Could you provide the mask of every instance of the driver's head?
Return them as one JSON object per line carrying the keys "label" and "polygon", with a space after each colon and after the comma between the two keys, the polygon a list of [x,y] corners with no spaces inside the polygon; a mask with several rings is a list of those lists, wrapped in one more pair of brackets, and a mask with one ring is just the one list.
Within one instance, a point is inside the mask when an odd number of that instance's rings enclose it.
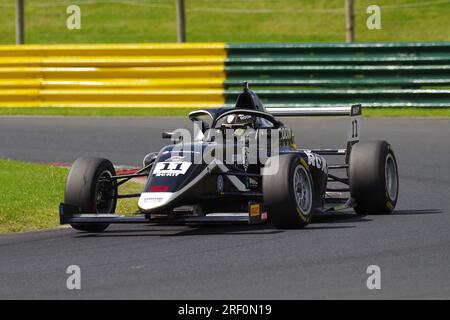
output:
{"label": "driver's head", "polygon": [[226,118],[226,122],[229,124],[245,124],[254,128],[255,128],[256,119],[254,116],[242,114],[234,114],[232,115],[231,115]]}

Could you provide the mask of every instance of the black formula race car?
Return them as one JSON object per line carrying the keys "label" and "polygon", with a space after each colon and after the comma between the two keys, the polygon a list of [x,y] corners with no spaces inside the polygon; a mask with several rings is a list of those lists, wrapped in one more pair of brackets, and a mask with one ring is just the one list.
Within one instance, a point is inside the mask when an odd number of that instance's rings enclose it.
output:
{"label": "black formula race car", "polygon": [[[385,141],[360,142],[361,106],[322,108],[265,108],[256,94],[245,85],[243,92],[239,95],[235,106],[193,111],[188,116],[194,123],[194,131],[180,130],[163,133],[163,138],[169,138],[173,141],[158,152],[150,153],[145,157],[143,167],[133,174],[117,175],[113,165],[109,160],[98,158],[78,158],[73,164],[67,179],[64,202],[60,206],[60,222],[81,231],[102,232],[112,223],[178,223],[187,224],[220,223],[259,223],[268,222],[279,228],[301,228],[310,224],[313,214],[352,208],[359,214],[388,214],[394,210],[398,196],[399,184],[396,158],[390,144]],[[294,116],[350,116],[350,129],[345,149],[298,149],[295,144],[293,131],[275,117]],[[137,194],[118,194],[119,186],[136,177],[147,177],[142,193]],[[133,214],[120,215],[115,213],[117,200],[131,197],[139,197],[138,210]],[[341,156],[342,161],[336,164],[329,164],[323,156]]]}

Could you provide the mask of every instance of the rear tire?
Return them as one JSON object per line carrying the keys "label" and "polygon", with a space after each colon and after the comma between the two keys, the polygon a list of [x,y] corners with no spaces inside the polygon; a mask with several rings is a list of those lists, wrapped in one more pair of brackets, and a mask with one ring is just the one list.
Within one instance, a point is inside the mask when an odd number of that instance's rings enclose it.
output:
{"label": "rear tire", "polygon": [[276,157],[272,157],[267,161],[279,161],[278,173],[270,175],[263,174],[263,187],[264,203],[268,210],[271,223],[277,228],[282,229],[287,229],[302,228],[309,224],[312,218],[313,190],[313,181],[307,164],[301,156],[293,154],[284,154]]}
{"label": "rear tire", "polygon": [[[116,175],[115,169],[109,160],[100,158],[78,158],[73,164],[68,176],[66,186],[64,203],[79,207],[82,213],[92,213],[96,214],[103,213],[114,213],[117,201],[113,196],[117,195],[117,186],[115,182],[107,179],[108,177]],[[70,224],[73,228],[80,231],[93,232],[100,232],[105,230],[110,224],[86,224],[80,223],[78,224]]]}
{"label": "rear tire", "polygon": [[349,174],[350,192],[356,203],[355,211],[359,214],[387,214],[392,213],[397,203],[399,187],[398,170],[395,156],[390,144],[385,141],[374,141],[370,142],[360,142],[354,145],[350,154],[349,167]]}

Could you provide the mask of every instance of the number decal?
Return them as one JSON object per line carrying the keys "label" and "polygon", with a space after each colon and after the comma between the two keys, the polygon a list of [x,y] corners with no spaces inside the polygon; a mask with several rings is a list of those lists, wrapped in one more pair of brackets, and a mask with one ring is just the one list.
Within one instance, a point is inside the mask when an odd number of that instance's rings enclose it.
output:
{"label": "number decal", "polygon": [[160,176],[173,176],[184,175],[187,171],[191,165],[191,163],[189,162],[160,162],[155,165],[155,167],[153,170],[153,175]]}
{"label": "number decal", "polygon": [[357,119],[353,119],[355,120],[352,120],[352,138],[357,138],[358,136],[358,123]]}
{"label": "number decal", "polygon": [[360,137],[360,126],[361,120],[360,116],[353,116],[351,119],[351,125],[348,132],[348,140],[349,142],[358,141]]}
{"label": "number decal", "polygon": [[183,164],[184,163],[176,163],[176,165],[174,169],[172,170],[177,171],[183,170],[181,168]]}

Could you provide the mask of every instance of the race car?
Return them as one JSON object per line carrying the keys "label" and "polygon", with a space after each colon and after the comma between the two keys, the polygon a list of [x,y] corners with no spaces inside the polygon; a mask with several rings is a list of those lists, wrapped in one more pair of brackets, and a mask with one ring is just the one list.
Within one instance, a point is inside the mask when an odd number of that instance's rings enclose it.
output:
{"label": "race car", "polygon": [[[63,203],[60,204],[60,224],[69,224],[75,229],[87,232],[101,232],[114,223],[171,223],[193,225],[212,223],[238,223],[251,224],[267,222],[280,229],[303,228],[311,222],[313,215],[352,208],[359,214],[388,214],[393,212],[397,202],[399,190],[398,168],[394,151],[387,141],[359,141],[361,129],[361,105],[346,107],[298,108],[265,108],[258,96],[245,83],[243,91],[237,98],[235,106],[197,110],[190,113],[188,118],[194,122],[193,136],[182,130],[163,133],[162,137],[172,139],[171,143],[159,151],[146,154],[142,168],[131,174],[117,175],[114,166],[109,160],[100,158],[78,158],[73,164],[68,175]],[[293,131],[277,118],[296,116],[339,116],[350,115],[350,128],[345,148],[333,149],[297,148]],[[118,194],[119,186],[137,177],[145,177],[146,181],[140,194]],[[115,214],[117,200],[132,197],[139,198],[137,212]],[[324,156],[338,156],[343,160],[331,165]]]}

